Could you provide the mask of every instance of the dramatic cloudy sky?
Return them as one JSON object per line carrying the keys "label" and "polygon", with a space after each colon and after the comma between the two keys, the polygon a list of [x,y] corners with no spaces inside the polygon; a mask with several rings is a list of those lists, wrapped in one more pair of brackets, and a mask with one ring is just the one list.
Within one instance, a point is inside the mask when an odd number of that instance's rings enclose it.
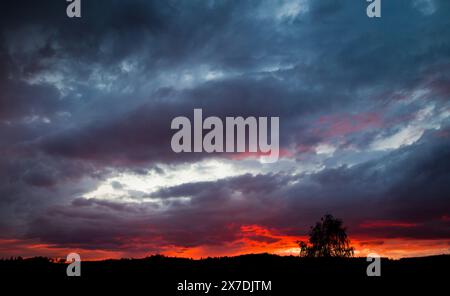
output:
{"label": "dramatic cloudy sky", "polygon": [[[374,251],[386,256],[395,257],[449,253],[450,240],[450,0],[382,0],[382,19],[369,19],[365,12],[367,2],[362,0],[220,1],[146,1],[82,0],[82,19],[68,19],[65,13],[66,1],[9,1],[3,2],[0,14],[0,256],[63,256],[72,251],[80,252],[83,258],[140,257],[155,253],[194,257],[243,254],[250,252],[297,253],[295,240],[305,237],[311,225],[327,212],[342,218],[359,256]],[[170,147],[171,135],[170,122],[176,116],[192,117],[194,108],[202,108],[205,116],[280,116],[280,160],[268,165],[252,154],[173,153]]]}

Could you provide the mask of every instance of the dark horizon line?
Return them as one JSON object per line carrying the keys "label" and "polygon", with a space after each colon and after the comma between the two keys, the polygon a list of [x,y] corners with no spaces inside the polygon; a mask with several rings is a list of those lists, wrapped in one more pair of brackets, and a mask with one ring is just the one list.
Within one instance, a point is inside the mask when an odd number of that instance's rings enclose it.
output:
{"label": "dark horizon line", "polygon": [[[214,259],[230,259],[242,257],[259,256],[264,256],[288,258],[294,258],[310,260],[322,260],[326,259],[339,260],[347,260],[366,259],[368,256],[340,257],[335,256],[325,257],[304,257],[297,255],[282,255],[264,252],[262,253],[249,253],[232,256],[212,256],[196,258],[190,257],[180,257],[161,254],[154,254],[143,257],[138,258],[132,257],[112,258],[96,260],[88,259],[90,260],[82,260],[82,262],[101,262],[110,261],[133,260],[143,260],[150,259],[158,257],[168,259],[175,259],[196,261],[200,261]],[[23,260],[44,259],[48,259],[52,263],[71,263],[68,261],[58,261],[61,260],[67,260],[64,258],[40,256],[25,257],[19,256],[12,256],[9,258],[0,257],[0,261],[14,261]],[[407,257],[395,258],[384,257],[380,256],[381,259],[385,260],[398,261],[402,260],[415,259],[439,257],[444,257],[449,256],[450,258],[450,253],[443,253],[439,254]]]}

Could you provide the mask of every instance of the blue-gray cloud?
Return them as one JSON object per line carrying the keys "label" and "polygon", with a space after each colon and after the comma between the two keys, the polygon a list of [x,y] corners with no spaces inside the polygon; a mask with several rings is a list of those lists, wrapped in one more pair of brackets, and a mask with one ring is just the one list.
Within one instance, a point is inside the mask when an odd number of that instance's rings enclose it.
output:
{"label": "blue-gray cloud", "polygon": [[[314,219],[326,212],[333,212],[349,221],[354,233],[395,237],[446,238],[449,234],[448,223],[440,218],[449,216],[448,197],[450,90],[450,3],[446,1],[390,1],[383,4],[383,18],[374,20],[365,16],[365,1],[236,1],[84,1],[82,19],[68,19],[65,15],[65,1],[6,3],[0,12],[0,231],[6,237],[29,237],[60,244],[90,246],[95,243],[112,248],[121,243],[107,238],[122,236],[132,227],[136,230],[129,235],[166,236],[167,242],[188,246],[236,239],[232,232],[214,236],[232,222],[245,224],[254,223],[302,233]],[[257,174],[164,187],[146,197],[160,200],[165,214],[147,217],[155,205],[88,199],[82,197],[113,175],[121,173],[145,173],[152,168],[164,176],[161,165],[172,167],[211,158],[228,159],[227,154],[175,154],[170,149],[170,120],[177,115],[191,116],[193,108],[203,108],[205,115],[228,116],[280,116],[280,143],[285,155],[298,167],[313,164],[321,169],[302,173],[267,169]],[[418,224],[418,228],[392,229],[367,229],[359,226],[364,220],[397,220]],[[196,234],[196,240],[187,234],[186,221],[199,225],[188,230]],[[186,196],[191,198],[188,204],[176,199]],[[83,224],[94,216],[98,224]],[[155,231],[148,233],[144,225],[152,225]],[[116,190],[124,189],[114,182]]]}

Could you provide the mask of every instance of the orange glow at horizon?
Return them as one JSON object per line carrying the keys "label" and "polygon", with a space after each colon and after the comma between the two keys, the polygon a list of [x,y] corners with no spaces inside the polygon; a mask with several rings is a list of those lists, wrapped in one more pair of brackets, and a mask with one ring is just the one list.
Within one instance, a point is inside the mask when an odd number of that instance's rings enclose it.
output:
{"label": "orange glow at horizon", "polygon": [[[158,252],[146,252],[146,246],[153,246],[152,241],[141,238],[131,239],[128,245],[114,250],[77,247],[73,248],[42,243],[30,240],[8,239],[0,239],[0,258],[20,257],[29,257],[42,256],[52,258],[63,258],[71,252],[79,253],[84,260],[97,260],[127,258],[141,258],[157,254],[173,257],[180,257],[198,259],[209,257],[234,256],[246,254],[267,253],[282,255],[299,255],[299,249],[296,241],[300,240],[307,241],[307,236],[295,236],[285,235],[276,231],[256,225],[244,225],[239,228],[238,239],[220,244],[189,247],[178,246],[166,244],[160,245]],[[415,257],[444,254],[450,254],[450,239],[423,239],[391,238],[379,238],[357,237],[351,239],[352,246],[355,247],[355,256],[364,257],[370,253],[376,253],[383,257],[398,259],[404,257]]]}

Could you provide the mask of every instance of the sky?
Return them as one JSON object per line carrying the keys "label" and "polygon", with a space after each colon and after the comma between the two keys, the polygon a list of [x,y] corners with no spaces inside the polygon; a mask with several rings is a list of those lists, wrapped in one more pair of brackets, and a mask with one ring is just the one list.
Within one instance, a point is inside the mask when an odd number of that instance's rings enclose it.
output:
{"label": "sky", "polygon": [[[282,1],[82,1],[82,18],[67,18],[65,0],[41,1],[20,0],[3,3],[0,12],[0,258],[38,256],[61,257],[77,251],[83,259],[142,257],[154,254],[195,258],[265,252],[283,255],[298,254],[297,240],[306,239],[310,226],[328,212],[343,220],[358,257],[373,252],[393,258],[450,253],[450,2],[446,0],[382,1],[382,18],[372,19],[366,16],[367,1],[296,0]],[[280,159],[268,164],[252,153],[174,153],[169,145],[174,131],[170,129],[171,120],[179,115],[192,118],[194,108],[202,108],[204,116],[276,116],[280,118]]]}

